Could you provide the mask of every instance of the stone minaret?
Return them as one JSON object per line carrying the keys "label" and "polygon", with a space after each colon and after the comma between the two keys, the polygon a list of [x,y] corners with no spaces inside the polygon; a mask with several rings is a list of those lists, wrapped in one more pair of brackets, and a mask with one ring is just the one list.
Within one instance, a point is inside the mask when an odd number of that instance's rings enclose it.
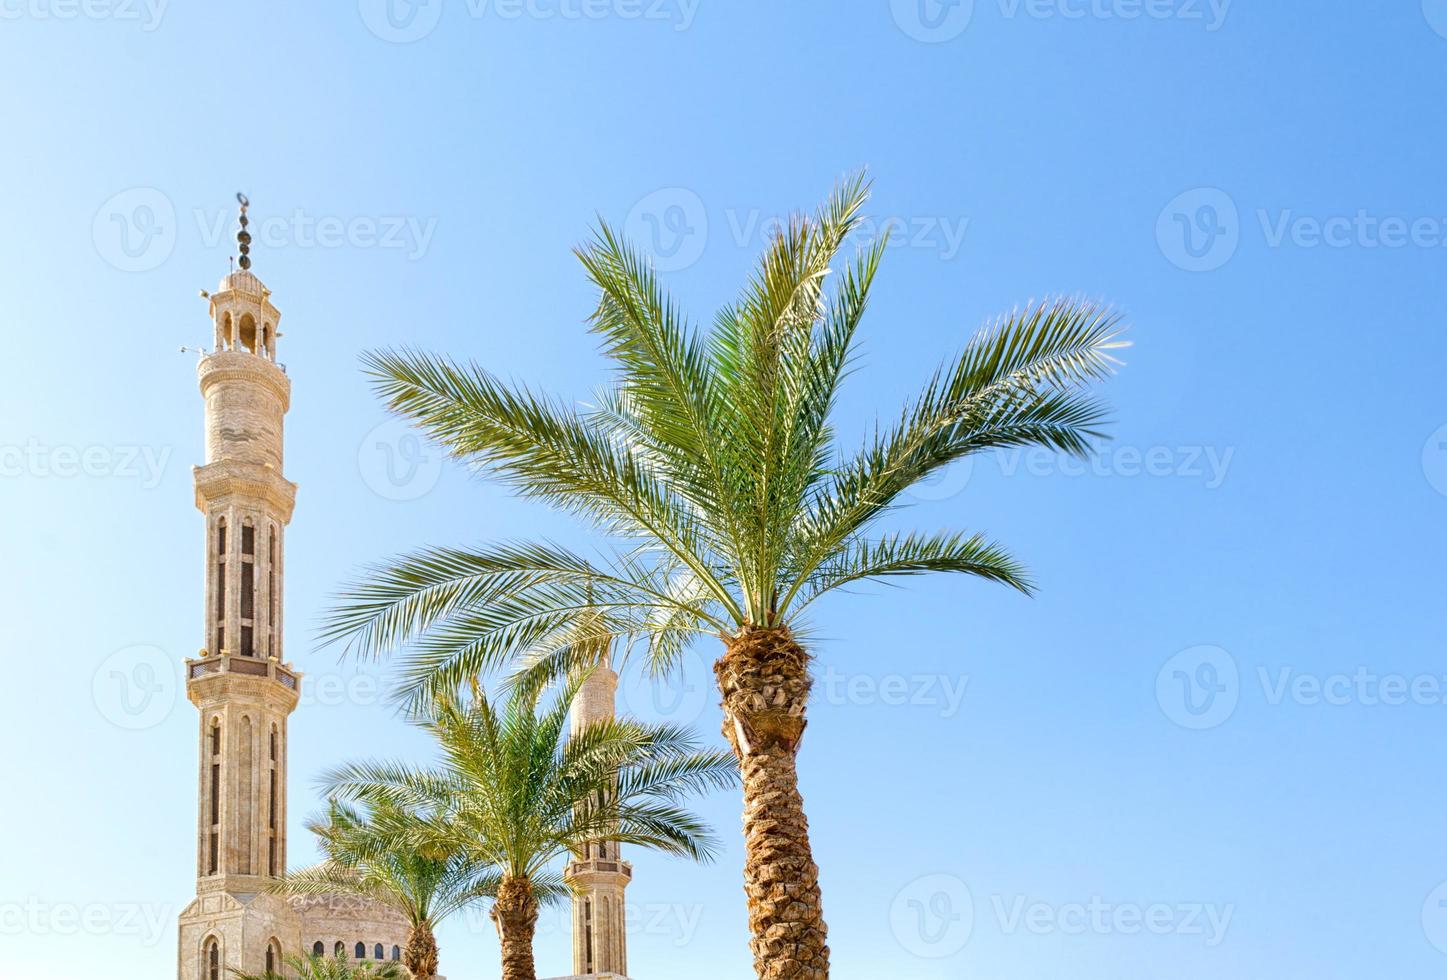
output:
{"label": "stone minaret", "polygon": [[285,955],[345,951],[353,959],[397,960],[408,938],[407,923],[398,913],[376,903],[320,895],[299,903],[267,892],[267,886],[287,871],[287,776],[288,718],[297,705],[303,676],[283,660],[284,530],[291,518],[296,487],[283,477],[283,418],[289,407],[290,381],[277,361],[278,313],[265,286],[251,271],[245,197],[241,196],[238,265],[207,298],[215,331],[214,349],[198,363],[199,384],[205,405],[205,464],[195,468],[195,501],[205,520],[204,650],[187,664],[187,695],[199,710],[197,897],[179,917],[178,973],[179,980],[226,980],[236,968],[248,972],[281,971]]}
{"label": "stone minaret", "polygon": [[[583,855],[569,863],[564,878],[573,890],[573,970],[578,977],[627,978],[627,948],[625,891],[632,877],[632,864],[622,860],[616,843],[599,842],[587,845]],[[612,669],[605,651],[598,666],[583,684],[574,701],[571,720],[574,735],[589,724],[614,718],[618,675]]]}
{"label": "stone minaret", "polygon": [[[283,530],[291,518],[296,487],[283,477],[283,415],[289,407],[290,381],[276,360],[279,314],[262,282],[251,271],[244,197],[239,229],[240,268],[227,275],[208,298],[215,331],[214,349],[198,363],[199,387],[205,403],[205,464],[194,469],[195,503],[205,517],[204,650],[187,664],[187,695],[199,710],[197,876],[198,912],[222,913],[246,904],[286,870],[287,719],[298,703],[301,676],[282,661]],[[281,949],[261,948],[270,936],[227,929],[213,921],[217,936],[202,952],[199,975],[208,979],[235,966],[253,968],[278,957]]]}

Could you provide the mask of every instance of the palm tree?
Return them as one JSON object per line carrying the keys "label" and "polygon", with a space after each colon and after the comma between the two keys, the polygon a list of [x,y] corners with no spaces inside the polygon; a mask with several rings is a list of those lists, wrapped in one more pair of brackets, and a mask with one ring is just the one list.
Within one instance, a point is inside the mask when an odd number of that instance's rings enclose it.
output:
{"label": "palm tree", "polygon": [[[286,964],[292,975],[292,980],[408,980],[400,965],[392,962],[380,963],[361,961],[351,964],[343,953],[333,958],[316,955],[287,957]],[[233,970],[235,980],[285,980],[284,975],[271,970],[258,974]]]}
{"label": "palm tree", "polygon": [[558,860],[599,841],[630,844],[706,861],[714,854],[714,841],[698,818],[678,804],[684,794],[733,784],[738,770],[728,753],[699,751],[695,738],[679,727],[647,725],[625,720],[596,723],[566,737],[569,706],[582,677],[566,685],[555,703],[540,710],[541,687],[524,685],[514,690],[504,706],[497,709],[476,685],[466,700],[449,696],[435,701],[421,725],[437,740],[443,758],[440,769],[419,768],[403,763],[357,762],[329,775],[329,792],[334,798],[366,800],[439,814],[439,818],[415,826],[414,843],[467,854],[472,861],[498,869],[491,915],[501,942],[502,980],[536,980],[532,945],[540,907],[567,894],[562,878],[553,868]]}
{"label": "palm tree", "polygon": [[387,406],[457,457],[528,496],[581,516],[610,540],[598,557],[547,544],[427,549],[376,568],[344,593],[322,631],[364,657],[407,648],[404,681],[411,700],[422,704],[465,677],[511,662],[558,671],[593,638],[618,637],[641,643],[653,670],[667,673],[700,634],[721,637],[724,652],[715,665],[727,738],[743,767],[746,881],[755,968],[760,978],[827,978],[828,954],[819,887],[796,770],[812,678],[804,615],[816,599],[853,583],[932,572],[964,573],[1032,592],[1027,572],[1000,547],[979,533],[878,530],[910,487],[969,454],[1006,447],[1038,446],[1076,456],[1089,454],[1106,414],[1083,389],[1114,370],[1117,316],[1091,302],[1047,301],[1004,316],[937,369],[903,410],[848,453],[837,446],[831,418],[886,241],[880,240],[835,263],[860,218],[869,187],[862,175],[844,182],[812,219],[796,217],[772,240],[739,300],[717,313],[711,330],[694,329],[663,289],[648,262],[605,225],[577,254],[601,297],[590,322],[616,372],[592,407],[577,407],[504,382],[477,365],[410,350],[368,354],[366,366]]}
{"label": "palm tree", "polygon": [[498,875],[490,865],[479,862],[465,849],[434,844],[436,815],[401,807],[385,799],[366,799],[360,808],[333,799],[324,819],[309,823],[327,859],[323,863],[289,874],[274,889],[288,895],[349,894],[371,898],[398,911],[407,919],[410,929],[402,960],[414,980],[429,980],[437,974],[439,953],[434,929],[445,918],[496,893]]}

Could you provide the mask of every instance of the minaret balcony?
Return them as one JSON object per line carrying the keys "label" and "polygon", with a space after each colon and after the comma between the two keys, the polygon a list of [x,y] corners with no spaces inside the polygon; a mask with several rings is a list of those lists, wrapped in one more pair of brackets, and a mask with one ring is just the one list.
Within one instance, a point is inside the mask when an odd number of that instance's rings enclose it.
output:
{"label": "minaret balcony", "polygon": [[219,686],[224,693],[239,693],[248,688],[254,689],[258,680],[271,682],[278,686],[280,694],[294,706],[299,697],[302,674],[272,658],[267,659],[231,656],[225,653],[218,656],[205,656],[185,660],[188,692],[194,702],[201,696],[200,687]]}
{"label": "minaret balcony", "polygon": [[631,863],[626,861],[597,858],[591,858],[587,860],[572,860],[565,867],[564,880],[570,884],[585,885],[595,883],[616,883],[621,878],[624,883],[631,880],[633,872]]}

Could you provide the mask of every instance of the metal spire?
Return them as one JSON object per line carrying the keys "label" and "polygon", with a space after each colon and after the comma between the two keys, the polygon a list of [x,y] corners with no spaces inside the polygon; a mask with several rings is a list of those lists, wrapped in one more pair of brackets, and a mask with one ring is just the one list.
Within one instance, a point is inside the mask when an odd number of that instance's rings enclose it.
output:
{"label": "metal spire", "polygon": [[249,200],[243,192],[237,192],[236,198],[240,206],[239,221],[239,228],[236,235],[239,251],[239,264],[242,270],[249,270],[251,263],[249,256],[251,236],[247,229],[249,222],[247,215]]}

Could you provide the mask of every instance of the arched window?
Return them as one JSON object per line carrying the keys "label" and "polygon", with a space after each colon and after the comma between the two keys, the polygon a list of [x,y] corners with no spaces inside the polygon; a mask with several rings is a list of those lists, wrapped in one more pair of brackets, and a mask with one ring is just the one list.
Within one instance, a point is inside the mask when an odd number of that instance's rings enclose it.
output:
{"label": "arched window", "polygon": [[391,960],[396,961],[400,961],[401,955],[400,947],[396,945],[393,945],[391,951]]}
{"label": "arched window", "polygon": [[325,947],[322,941],[319,940],[314,943],[312,950],[313,955],[319,957],[325,955]]}
{"label": "arched window", "polygon": [[222,736],[220,719],[213,719],[210,734],[210,775],[208,791],[209,804],[207,875],[215,875],[219,873],[220,799]]}
{"label": "arched window", "polygon": [[256,653],[254,643],[254,629],[256,618],[256,577],[255,573],[256,545],[255,526],[249,521],[244,521],[242,527],[241,545],[240,606],[241,657],[254,657]]}
{"label": "arched window", "polygon": [[281,949],[279,941],[273,939],[268,945],[265,955],[265,971],[268,973],[274,973],[280,970],[282,959]]}
{"label": "arched window", "polygon": [[229,348],[231,341],[232,319],[230,313],[226,313],[217,319],[216,350],[225,350]]}
{"label": "arched window", "polygon": [[205,980],[221,980],[219,942],[213,937],[207,940],[203,948],[203,967]]}
{"label": "arched window", "polygon": [[384,960],[384,949],[382,943],[377,943],[374,948],[374,959],[379,960]]}
{"label": "arched window", "polygon": [[239,339],[241,347],[252,353],[257,353],[257,330],[255,320],[251,314],[247,313],[242,316],[239,325]]}
{"label": "arched window", "polygon": [[213,652],[218,655],[224,652],[226,643],[225,622],[226,613],[227,529],[226,521],[224,517],[217,520],[216,532],[215,584],[214,593],[215,606],[213,616],[215,628],[215,648]]}
{"label": "arched window", "polygon": [[267,655],[279,657],[277,646],[277,623],[278,600],[276,580],[277,543],[278,529],[273,522],[269,527],[267,565]]}
{"label": "arched window", "polygon": [[366,948],[364,942],[358,942],[355,947],[354,952],[354,958],[358,960],[362,960],[366,958]]}
{"label": "arched window", "polygon": [[345,944],[341,941],[336,941],[334,948],[334,956],[339,958],[345,956]]}

